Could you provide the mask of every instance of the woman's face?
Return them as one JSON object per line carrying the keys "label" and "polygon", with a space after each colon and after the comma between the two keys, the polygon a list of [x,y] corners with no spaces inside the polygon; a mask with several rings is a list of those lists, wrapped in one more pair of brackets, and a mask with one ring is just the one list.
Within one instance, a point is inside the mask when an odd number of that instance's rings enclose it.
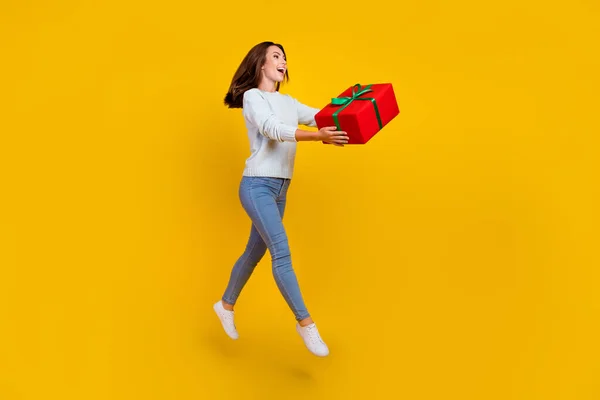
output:
{"label": "woman's face", "polygon": [[270,46],[267,50],[266,59],[265,63],[262,68],[263,77],[273,82],[282,82],[285,76],[287,69],[287,64],[284,53],[279,47],[275,46]]}

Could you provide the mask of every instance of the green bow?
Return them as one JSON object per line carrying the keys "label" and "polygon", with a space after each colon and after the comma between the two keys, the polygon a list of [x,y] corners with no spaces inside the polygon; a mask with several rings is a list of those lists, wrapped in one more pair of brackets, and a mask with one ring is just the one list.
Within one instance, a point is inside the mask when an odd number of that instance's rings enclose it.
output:
{"label": "green bow", "polygon": [[382,123],[377,104],[374,98],[359,97],[364,94],[372,91],[371,86],[373,85],[368,85],[363,89],[360,84],[355,84],[352,89],[352,97],[340,97],[332,98],[331,105],[342,105],[332,116],[338,130],[342,130],[339,124],[338,115],[341,111],[351,104],[354,100],[366,100],[371,101],[374,107],[380,130],[382,127]]}

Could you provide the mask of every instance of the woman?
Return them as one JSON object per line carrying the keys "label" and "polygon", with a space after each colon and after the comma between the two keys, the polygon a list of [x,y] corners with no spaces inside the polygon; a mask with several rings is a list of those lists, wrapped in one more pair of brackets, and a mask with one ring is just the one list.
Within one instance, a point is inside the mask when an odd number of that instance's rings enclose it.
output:
{"label": "woman", "polygon": [[297,125],[316,126],[314,115],[320,110],[305,105],[288,95],[279,93],[281,83],[289,78],[285,51],[282,45],[271,42],[263,42],[253,47],[244,58],[234,75],[224,101],[229,108],[242,108],[250,144],[251,155],[247,158],[239,189],[239,194],[242,205],[252,222],[250,234],[245,250],[233,266],[228,284],[222,298],[213,307],[226,333],[233,339],[239,338],[234,321],[234,305],[253,271],[268,249],[271,256],[272,270],[277,286],[294,315],[297,330],[309,351],[318,356],[327,356],[329,351],[305,305],[291,261],[290,250],[286,233],[282,220],[286,203],[286,196],[293,173],[297,141],[321,141],[340,146],[349,142],[346,132],[337,131],[335,126],[312,131],[299,129]]}

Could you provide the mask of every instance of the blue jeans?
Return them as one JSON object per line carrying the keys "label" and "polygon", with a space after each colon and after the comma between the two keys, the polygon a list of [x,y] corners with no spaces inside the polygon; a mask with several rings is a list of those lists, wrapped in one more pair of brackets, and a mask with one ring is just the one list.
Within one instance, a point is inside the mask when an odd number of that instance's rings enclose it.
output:
{"label": "blue jeans", "polygon": [[289,179],[265,177],[253,177],[243,176],[239,188],[239,194],[242,205],[252,222],[249,239],[244,252],[237,260],[232,269],[229,282],[222,299],[227,303],[234,305],[256,266],[263,257],[268,249],[271,256],[272,272],[279,289],[298,322],[310,316],[304,303],[295,272],[292,267],[290,250],[287,235],[282,222],[286,203],[286,196],[290,183]]}

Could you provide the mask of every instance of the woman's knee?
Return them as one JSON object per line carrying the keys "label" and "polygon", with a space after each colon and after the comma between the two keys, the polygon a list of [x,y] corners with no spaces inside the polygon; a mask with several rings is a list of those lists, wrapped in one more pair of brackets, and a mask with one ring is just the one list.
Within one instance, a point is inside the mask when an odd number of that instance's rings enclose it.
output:
{"label": "woman's knee", "polygon": [[291,253],[287,236],[283,233],[273,240],[269,249],[274,260],[290,257]]}

